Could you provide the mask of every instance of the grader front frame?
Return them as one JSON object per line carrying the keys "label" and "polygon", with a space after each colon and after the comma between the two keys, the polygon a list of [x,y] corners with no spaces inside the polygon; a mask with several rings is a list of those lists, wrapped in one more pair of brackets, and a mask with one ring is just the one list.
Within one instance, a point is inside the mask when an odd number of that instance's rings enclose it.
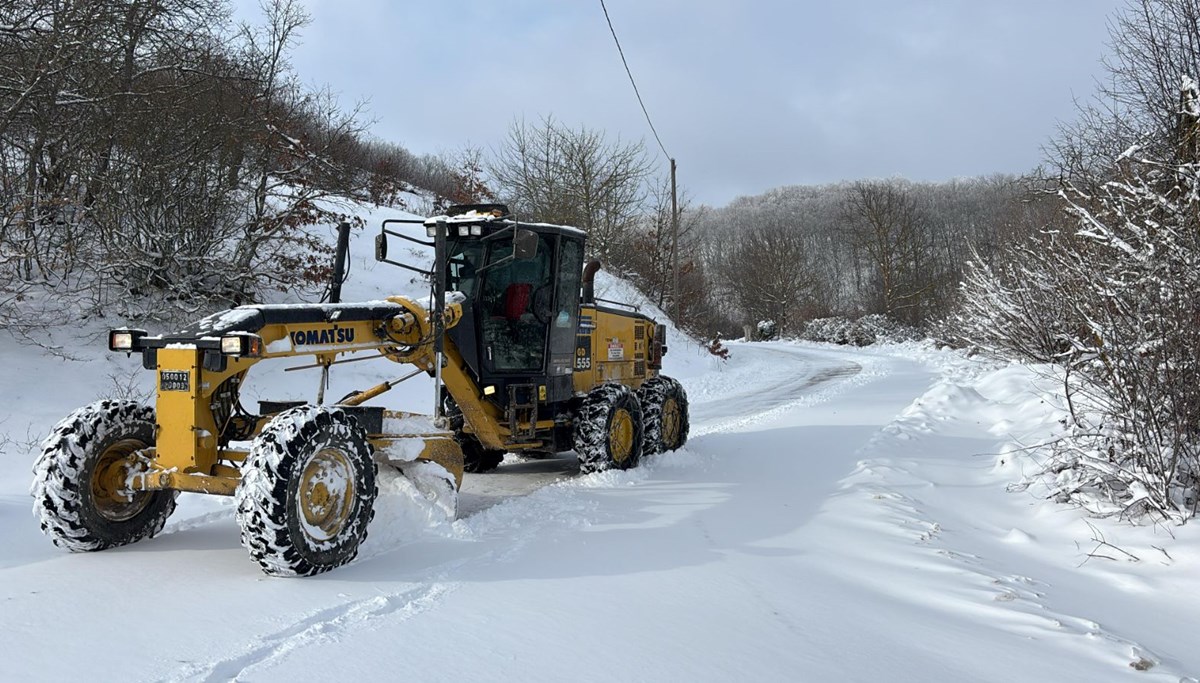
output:
{"label": "grader front frame", "polygon": [[[252,365],[266,360],[311,356],[324,372],[344,353],[366,352],[431,373],[435,360],[430,348],[431,316],[420,304],[403,297],[361,304],[239,307],[204,319],[175,334],[151,337],[139,330],[121,329],[110,332],[110,350],[141,353],[143,365],[158,374],[155,409],[126,402],[101,402],[76,411],[54,429],[38,462],[34,490],[42,526],[56,544],[72,550],[97,550],[129,543],[160,531],[179,491],[235,496],[243,542],[267,574],[306,575],[329,570],[352,559],[365,535],[376,493],[375,460],[396,466],[436,503],[450,510],[463,474],[462,453],[451,432],[425,417],[360,404],[395,385],[395,380],[352,395],[327,408],[302,402],[261,402],[259,414],[244,413],[240,400],[242,385]],[[441,324],[451,328],[461,316],[461,307],[451,303],[442,310]]]}

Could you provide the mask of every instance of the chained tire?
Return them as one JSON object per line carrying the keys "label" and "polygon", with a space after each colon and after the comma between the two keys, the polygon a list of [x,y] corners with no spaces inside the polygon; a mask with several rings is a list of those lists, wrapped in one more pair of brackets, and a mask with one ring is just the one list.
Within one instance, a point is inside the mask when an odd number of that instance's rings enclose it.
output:
{"label": "chained tire", "polygon": [[58,423],[43,443],[42,451],[34,467],[35,478],[31,488],[35,513],[43,530],[57,546],[75,552],[98,551],[129,544],[158,534],[176,507],[176,491],[128,491],[126,482],[131,469],[140,466],[142,458],[139,452],[154,445],[155,421],[153,408],[135,402],[105,400],[80,408]]}
{"label": "chained tire", "polygon": [[311,576],[347,564],[355,558],[374,513],[373,505],[377,494],[376,469],[371,446],[354,417],[340,409],[302,405],[279,414],[270,421],[254,441],[242,469],[242,477],[235,495],[242,542],[264,573],[274,576]]}
{"label": "chained tire", "polygon": [[637,465],[642,452],[643,434],[642,410],[636,395],[629,387],[617,384],[603,384],[596,387],[583,398],[574,421],[574,448],[578,456],[581,472],[588,473],[610,469],[628,469]]}
{"label": "chained tire", "polygon": [[643,454],[646,455],[676,450],[686,443],[690,427],[688,400],[682,385],[674,378],[660,375],[646,381],[638,391],[638,395],[643,411]]}

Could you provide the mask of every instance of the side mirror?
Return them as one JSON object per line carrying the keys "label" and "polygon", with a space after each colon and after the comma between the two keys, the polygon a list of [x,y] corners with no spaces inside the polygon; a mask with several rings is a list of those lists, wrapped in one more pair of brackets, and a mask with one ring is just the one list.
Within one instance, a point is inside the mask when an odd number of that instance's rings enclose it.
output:
{"label": "side mirror", "polygon": [[375,255],[376,261],[386,261],[387,255],[387,240],[386,235],[381,232],[381,233],[375,236]]}
{"label": "side mirror", "polygon": [[537,255],[538,237],[536,233],[532,231],[518,228],[515,232],[513,240],[513,255],[516,260],[531,260]]}

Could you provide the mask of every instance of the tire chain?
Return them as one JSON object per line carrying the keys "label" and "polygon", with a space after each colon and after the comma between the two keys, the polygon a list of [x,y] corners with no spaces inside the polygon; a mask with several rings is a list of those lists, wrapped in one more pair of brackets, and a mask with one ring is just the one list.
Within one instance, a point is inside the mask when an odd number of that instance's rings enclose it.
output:
{"label": "tire chain", "polygon": [[[609,455],[608,435],[610,414],[626,396],[632,400],[631,416],[638,436],[642,430],[642,413],[637,397],[629,387],[620,384],[606,383],[593,388],[584,399],[576,415],[574,423],[574,448],[578,457],[581,472],[586,474],[615,467]],[[625,468],[635,466],[640,456],[641,442],[635,437],[634,450]]]}
{"label": "tire chain", "polygon": [[158,534],[176,507],[176,492],[156,492],[143,510],[129,520],[115,522],[103,519],[85,508],[90,500],[91,471],[101,455],[94,450],[108,438],[137,438],[146,443],[153,443],[155,419],[154,408],[136,402],[105,400],[79,408],[58,423],[44,441],[42,450],[34,467],[35,478],[30,491],[35,500],[34,511],[43,530],[57,546],[75,552],[97,551],[129,544]]}
{"label": "tire chain", "polygon": [[[279,414],[267,425],[256,439],[244,464],[242,480],[235,495],[242,543],[266,574],[278,576],[309,576],[330,570],[353,560],[374,516],[373,503],[378,493],[373,461],[370,460],[370,447],[353,417],[341,410],[302,406]],[[365,450],[371,467],[365,481],[355,481],[360,514],[349,519],[333,548],[318,548],[288,523],[289,515],[300,515],[298,511],[289,510],[289,491],[293,478],[298,477],[307,453],[332,443],[349,444],[353,450]],[[295,542],[297,534],[307,548],[298,548]],[[332,552],[332,556],[323,560],[318,554]]]}

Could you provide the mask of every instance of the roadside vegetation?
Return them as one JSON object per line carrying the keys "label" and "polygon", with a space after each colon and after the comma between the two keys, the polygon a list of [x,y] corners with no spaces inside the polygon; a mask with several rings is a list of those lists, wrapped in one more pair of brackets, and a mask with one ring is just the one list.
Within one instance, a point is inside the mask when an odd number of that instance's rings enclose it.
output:
{"label": "roadside vegetation", "polygon": [[967,265],[961,290],[962,304],[945,328],[960,342],[1025,362],[1049,364],[1061,376],[1070,416],[1062,439],[1042,449],[1047,455],[1040,477],[1053,497],[1082,505],[1098,515],[1116,515],[1137,520],[1187,520],[1200,508],[1200,364],[1196,356],[1200,334],[1200,94],[1200,6],[1193,0],[1140,0],[1113,21],[1107,79],[1075,123],[1064,130],[1054,149],[1057,195],[1065,209],[1034,234],[1006,246],[996,259],[975,258]]}
{"label": "roadside vegetation", "polygon": [[267,290],[312,290],[327,279],[327,248],[311,229],[338,221],[337,200],[346,198],[395,203],[413,188],[440,202],[458,200],[464,178],[441,159],[415,157],[398,145],[370,139],[356,108],[345,109],[326,91],[306,88],[290,66],[287,55],[309,18],[295,0],[268,1],[261,25],[236,25],[224,0],[0,0],[0,328],[19,333],[98,313],[125,318],[187,317],[252,300]]}

